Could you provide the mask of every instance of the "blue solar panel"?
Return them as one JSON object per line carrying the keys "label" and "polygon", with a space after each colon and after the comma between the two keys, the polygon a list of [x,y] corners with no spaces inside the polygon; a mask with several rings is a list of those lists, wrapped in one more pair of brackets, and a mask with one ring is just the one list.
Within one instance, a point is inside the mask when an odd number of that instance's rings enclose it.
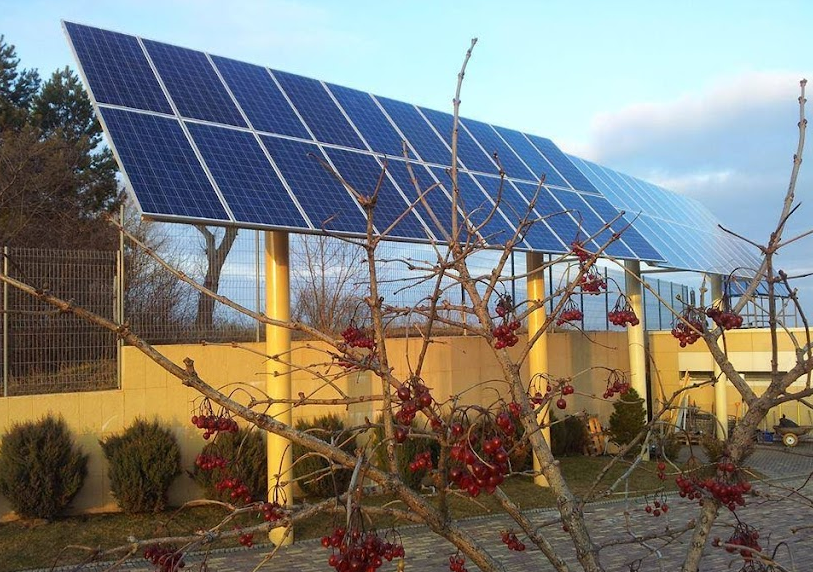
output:
{"label": "blue solar panel", "polygon": [[490,155],[497,153],[502,168],[508,178],[513,178],[533,181],[538,179],[538,176],[534,174],[499,136],[490,125],[475,120],[465,119],[460,122]]}
{"label": "blue solar panel", "polygon": [[[634,217],[627,215],[619,218],[611,224],[611,230],[615,233],[620,233],[622,241],[632,250],[636,257],[642,260],[655,261],[663,260],[663,258],[641,235],[630,222]],[[604,197],[595,195],[583,194],[582,199],[587,202],[605,223],[609,223],[619,215],[618,210]]]}
{"label": "blue solar panel", "polygon": [[274,75],[318,141],[360,149],[365,149],[363,143],[323,86],[319,81],[275,70]]}
{"label": "blue solar panel", "polygon": [[417,239],[427,239],[427,233],[413,212],[405,213],[410,206],[387,177],[381,178],[383,169],[372,155],[331,148],[325,151],[338,172],[359,194],[369,197],[374,194],[378,181],[383,181],[378,191],[373,220],[379,232],[383,233],[402,216],[400,221],[387,236]]}
{"label": "blue solar panel", "polygon": [[302,122],[275,83],[266,68],[213,55],[212,59],[223,77],[254,129],[270,133],[286,135],[310,140],[310,135]]}
{"label": "blue solar panel", "polygon": [[[461,171],[458,175],[459,203],[461,208],[474,228],[482,227],[479,232],[489,245],[501,245],[513,237],[515,230],[499,213],[492,213],[494,205],[479,187],[471,176]],[[432,171],[441,184],[445,187],[448,193],[452,192],[451,180],[447,172],[442,168],[432,167]]]}
{"label": "blue solar panel", "polygon": [[141,191],[138,196],[141,208],[148,213],[159,213],[172,212],[177,216],[226,221],[230,219],[214,190],[181,127],[176,119],[136,112],[105,108],[100,111],[107,130],[114,142],[114,148],[130,184]]}
{"label": "blue solar panel", "polygon": [[432,129],[415,107],[409,104],[377,96],[378,101],[408,140],[424,162],[445,165],[451,165],[451,153],[449,149]]}
{"label": "blue solar panel", "polygon": [[65,23],[65,27],[69,34],[78,58],[85,63],[83,67],[84,74],[97,102],[169,114],[173,112],[136,37],[108,31]]}
{"label": "blue solar panel", "polygon": [[357,202],[337,179],[322,166],[317,159],[325,160],[317,145],[277,137],[261,136],[262,141],[290,188],[294,189],[301,206],[313,224],[318,228],[340,231],[360,233],[366,228],[366,220]]}
{"label": "blue solar panel", "polygon": [[[580,194],[567,191],[556,191],[554,194],[561,204],[572,211],[574,218],[581,222],[582,228],[587,235],[594,237],[593,240],[600,245],[607,243],[612,237],[612,232],[608,230],[598,231],[605,224],[592,210]],[[622,243],[616,241],[611,243],[606,247],[605,252],[613,256],[629,258],[635,258],[634,254]]]}
{"label": "blue solar panel", "polygon": [[537,181],[544,175],[546,184],[563,187],[569,187],[568,183],[558,174],[552,166],[545,158],[528,140],[523,134],[517,131],[505,128],[495,126],[494,128],[506,142],[531,170],[535,175],[532,181]]}
{"label": "blue solar panel", "polygon": [[578,169],[562,151],[549,139],[533,135],[526,135],[531,142],[546,158],[568,182],[570,186],[578,190],[598,193],[597,189],[590,182]]}
{"label": "blue solar panel", "polygon": [[[549,188],[532,183],[517,181],[514,185],[527,201],[535,200],[536,209],[543,218],[545,222],[568,248],[576,240],[584,241],[587,237],[571,216],[554,198]],[[594,243],[588,242],[586,246],[591,249],[598,248]]]}
{"label": "blue solar panel", "polygon": [[204,53],[144,39],[144,44],[172,100],[181,116],[237,126],[245,126],[245,122],[214,69]]}
{"label": "blue solar panel", "polygon": [[531,226],[526,228],[524,236],[525,241],[532,249],[547,252],[563,252],[563,246],[544,222],[537,220],[541,217],[535,209],[529,210],[529,206],[519,194],[515,187],[507,179],[501,182],[500,178],[478,175],[474,175],[477,181],[495,201],[499,198],[501,210],[515,227],[519,228],[521,221],[532,222]]}
{"label": "blue solar panel", "polygon": [[300,228],[308,226],[274,170],[262,148],[252,133],[220,127],[187,122],[187,127],[191,135],[237,222],[275,226]]}
{"label": "blue solar panel", "polygon": [[[409,167],[413,171],[411,176],[406,161],[388,159],[386,168],[404,195],[411,204],[420,198],[419,190],[423,197],[420,202],[416,203],[417,211],[421,216],[437,239],[442,240],[450,234],[452,226],[451,221],[451,202],[441,186],[437,184],[430,174],[426,167],[420,164],[411,163]],[[417,188],[410,177],[414,176],[417,181]]]}
{"label": "blue solar panel", "polygon": [[[109,133],[139,201],[152,217],[167,220],[237,222],[256,227],[319,232],[325,223],[330,231],[359,235],[366,234],[366,219],[355,197],[311,155],[331,162],[350,185],[369,193],[378,180],[386,154],[391,162],[374,213],[377,233],[386,230],[417,196],[403,161],[404,139],[423,189],[441,181],[446,188],[437,187],[400,222],[390,236],[410,240],[442,239],[452,221],[449,176],[452,115],[294,75],[161,43],[73,24],[64,24],[98,106],[111,117]],[[579,180],[580,170],[549,141],[461,117],[458,133],[460,206],[468,208],[475,224],[491,217],[482,233],[494,247],[511,238],[541,175],[547,175],[547,184],[594,193],[596,188]],[[579,233],[571,215],[561,213],[552,220],[533,226],[517,247],[562,252]],[[534,216],[563,210],[546,187]],[[503,199],[495,206],[498,166],[495,151],[506,174]],[[108,107],[139,109],[155,118],[120,116]],[[630,233],[629,239],[641,253],[648,250],[644,240]],[[163,156],[184,164],[172,171]],[[155,171],[167,178],[166,189],[158,184]],[[687,203],[680,205],[690,213],[695,207]],[[180,146],[174,154],[166,148],[176,144]],[[427,224],[435,237],[426,237]],[[437,229],[430,210],[442,227]]]}
{"label": "blue solar panel", "polygon": [[[373,151],[392,157],[404,157],[403,139],[383,113],[370,94],[337,85],[327,84],[329,89]],[[409,158],[415,158],[415,153],[409,150]]]}
{"label": "blue solar panel", "polygon": [[[461,128],[458,132],[457,148],[459,161],[469,170],[492,174],[499,174],[498,167],[491,159],[477,144],[465,130]],[[450,146],[454,122],[453,116],[447,113],[421,108],[421,112]]]}

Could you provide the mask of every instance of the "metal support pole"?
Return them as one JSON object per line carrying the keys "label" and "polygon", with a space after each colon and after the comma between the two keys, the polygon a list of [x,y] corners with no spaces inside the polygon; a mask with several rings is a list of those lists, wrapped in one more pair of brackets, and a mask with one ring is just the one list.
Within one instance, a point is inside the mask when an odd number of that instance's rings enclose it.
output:
{"label": "metal support pole", "polygon": [[[544,271],[533,272],[544,264],[543,254],[532,252],[526,253],[527,291],[528,300],[542,300],[546,297]],[[535,343],[528,356],[530,376],[548,373],[548,351],[547,344],[548,340],[547,333],[543,333]],[[542,328],[546,318],[546,310],[544,305],[528,316],[528,333],[530,339]],[[534,481],[539,486],[548,487],[548,481],[540,472],[541,466],[535,454],[533,460],[534,471],[536,475]],[[542,424],[547,424],[549,417],[548,409],[545,409],[540,415],[538,421]],[[542,432],[546,442],[550,445],[550,430],[547,426]],[[544,393],[546,384],[542,382],[542,387],[538,389]]]}
{"label": "metal support pole", "polygon": [[[3,381],[3,396],[7,398],[8,394],[9,362],[9,342],[8,338],[9,332],[9,305],[8,303],[9,289],[8,283],[4,282],[3,289]],[[8,259],[9,255],[9,249],[7,245],[3,249],[3,272],[8,277],[9,267]]]}
{"label": "metal support pole", "polygon": [[[645,326],[646,322],[644,313],[640,267],[640,262],[635,260],[629,260],[624,262],[626,270],[625,277],[625,283],[626,295],[631,307],[639,319],[638,326],[627,326],[629,360],[630,368],[630,383],[644,401],[648,421],[652,415],[649,408],[648,389],[646,374]],[[644,460],[648,460],[649,456],[647,448]]]}
{"label": "metal support pole", "polygon": [[[265,238],[266,288],[266,315],[274,319],[287,322],[290,318],[289,243],[287,232],[266,232]],[[282,361],[268,359],[266,363],[266,390],[269,397],[284,400],[290,399],[292,394],[290,370],[291,334],[289,329],[266,324],[266,353],[270,356],[279,356]],[[284,488],[285,498],[290,506],[293,502],[292,467],[292,456],[290,442],[285,438],[269,433],[267,439],[268,488],[270,493],[279,480],[289,482]],[[292,414],[289,404],[279,403],[269,406],[268,414],[281,423],[292,425]],[[284,528],[275,528],[269,532],[269,539],[276,544],[282,543],[289,544],[293,542],[293,531],[283,540]]]}
{"label": "metal support pole", "polygon": [[[728,420],[727,397],[726,385],[728,380],[722,373],[716,360],[713,365],[713,374],[717,381],[714,385],[714,395],[715,413],[717,420],[717,438],[723,440],[728,438]],[[711,300],[712,305],[721,305],[723,301],[722,275],[709,275],[709,279],[711,287]]]}
{"label": "metal support pole", "polygon": [[[255,231],[255,309],[258,313],[262,311],[261,306],[261,280],[260,276],[261,272],[261,251],[260,246],[261,242],[260,235],[260,231]],[[261,342],[261,326],[260,322],[256,322],[255,341],[257,342]]]}
{"label": "metal support pole", "polygon": [[[123,325],[125,321],[125,309],[124,305],[125,295],[125,238],[123,232],[119,232],[119,248],[117,256],[116,281],[115,298],[116,296],[115,309],[115,319],[119,325]],[[117,337],[116,344],[117,376],[117,388],[122,389],[124,364],[123,363],[123,352],[124,342],[122,338]],[[122,203],[119,214],[119,222],[123,227],[125,219],[125,207]]]}

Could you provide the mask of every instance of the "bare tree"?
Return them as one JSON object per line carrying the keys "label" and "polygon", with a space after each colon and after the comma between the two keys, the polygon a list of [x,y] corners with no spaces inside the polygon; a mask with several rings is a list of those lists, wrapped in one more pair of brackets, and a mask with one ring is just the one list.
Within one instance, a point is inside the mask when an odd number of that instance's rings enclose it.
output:
{"label": "bare tree", "polygon": [[[536,221],[529,210],[518,222],[514,236],[504,238],[504,246],[491,273],[474,274],[468,260],[485,247],[484,228],[497,209],[468,213],[458,200],[457,168],[451,167],[453,206],[451,229],[438,228],[449,248],[438,248],[432,264],[408,266],[417,283],[434,283],[433,294],[415,307],[391,307],[380,294],[378,249],[387,232],[377,235],[372,224],[378,188],[370,195],[354,194],[368,216],[367,236],[362,240],[343,239],[362,252],[368,278],[363,297],[370,320],[345,329],[337,339],[334,322],[280,321],[243,307],[175,271],[176,275],[206,296],[264,324],[305,334],[321,343],[321,356],[312,362],[292,364],[290,354],[266,356],[283,367],[295,366],[312,374],[332,396],[252,396],[222,391],[200,376],[190,358],[176,364],[128,328],[5,275],[0,279],[66,312],[71,312],[119,335],[224,412],[218,418],[240,417],[258,428],[296,443],[329,461],[331,465],[354,471],[348,488],[336,497],[313,504],[291,505],[283,493],[295,478],[287,471],[278,474],[267,502],[235,508],[224,522],[241,512],[259,512],[266,522],[238,533],[221,525],[205,533],[176,539],[176,548],[156,547],[150,554],[180,562],[185,552],[214,539],[293,525],[318,511],[333,511],[347,522],[326,540],[335,550],[336,568],[361,560],[353,569],[364,569],[386,555],[385,540],[360,528],[364,515],[385,514],[405,522],[421,522],[485,572],[506,570],[498,556],[477,541],[449,515],[450,498],[492,494],[530,542],[557,572],[579,568],[588,572],[603,572],[602,552],[610,546],[632,544],[652,552],[651,542],[659,538],[664,545],[689,536],[681,571],[698,572],[711,528],[721,508],[734,511],[750,485],[742,464],[752,447],[754,432],[772,406],[812,396],[813,347],[806,327],[803,340],[786,331],[795,344],[797,362],[784,373],[778,369],[778,334],[782,327],[776,318],[774,288],[792,279],[773,267],[779,248],[802,237],[781,241],[783,228],[794,210],[796,176],[800,165],[805,131],[803,81],[800,102],[800,139],[782,215],[762,252],[763,266],[755,272],[749,291],[732,310],[701,306],[675,310],[677,335],[696,341],[701,339],[749,408],[727,442],[709,477],[699,480],[696,473],[678,474],[680,486],[699,502],[697,518],[641,536],[625,525],[614,538],[598,543],[584,512],[584,500],[576,497],[542,433],[548,425],[544,412],[574,390],[571,379],[523,378],[521,368],[542,336],[557,320],[567,320],[570,298],[584,290],[596,262],[617,235],[590,252],[582,241],[574,243],[570,255],[577,258],[571,278],[555,292],[551,310],[525,343],[515,333],[519,324],[541,311],[549,301],[545,296],[519,303],[502,294],[503,271],[518,240]],[[436,395],[420,376],[435,325],[462,326],[487,342],[500,369],[498,397],[488,406],[466,402],[466,395]],[[763,395],[756,395],[728,359],[725,349],[725,329],[736,326],[736,312],[762,281],[768,283],[772,342],[772,380]],[[499,486],[512,473],[507,454],[520,432],[531,447],[539,469],[528,473],[544,476],[556,498],[558,514],[551,522],[567,531],[577,562],[568,559]],[[325,441],[282,421],[279,411],[329,404],[348,405],[375,400],[383,414],[380,424],[371,421],[349,430],[352,436],[376,427],[384,436],[368,446],[384,450],[384,464],[375,462],[376,450],[360,446],[353,454],[342,448],[339,436]],[[410,488],[397,469],[396,446],[410,439],[434,441],[440,450],[437,458],[416,457],[413,462],[433,468],[438,492],[434,502]],[[427,325],[407,375],[395,375],[386,346],[393,318],[418,315]],[[609,467],[638,449],[638,463],[651,438],[651,431],[684,390],[668,397],[642,432],[609,462]],[[732,536],[729,543],[744,553],[741,570],[786,570],[755,543],[743,544]],[[340,390],[335,380],[359,370],[369,371],[377,382],[376,390],[365,396],[350,396]],[[367,504],[363,479],[369,479],[401,502],[404,508]],[[441,299],[449,286],[465,290],[468,304],[456,306]],[[156,540],[137,540],[110,552],[131,554]],[[464,63],[454,101],[455,127],[457,122]],[[807,376],[803,390],[791,391],[790,383]],[[432,190],[415,187],[416,205]],[[456,127],[452,137],[452,165],[456,165]],[[308,478],[330,478],[331,466]],[[403,547],[390,546],[390,556],[401,556]],[[158,256],[155,261],[168,269],[172,268]],[[531,272],[544,272],[545,264]]]}
{"label": "bare tree", "polygon": [[[238,235],[238,229],[234,227],[226,227],[223,231],[223,235],[218,244],[217,237],[219,232],[202,225],[196,225],[195,227],[203,237],[204,243],[203,249],[207,262],[203,282],[204,289],[214,292],[218,292],[222,270],[224,266],[229,253]],[[215,300],[211,297],[201,293],[198,297],[198,303],[195,325],[199,331],[210,331],[214,323]]]}

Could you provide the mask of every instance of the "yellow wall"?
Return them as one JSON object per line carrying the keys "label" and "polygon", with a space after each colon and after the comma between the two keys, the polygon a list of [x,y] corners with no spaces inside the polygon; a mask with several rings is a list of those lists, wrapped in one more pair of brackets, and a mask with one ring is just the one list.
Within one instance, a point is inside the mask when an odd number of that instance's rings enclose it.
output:
{"label": "yellow wall", "polygon": [[[38,418],[49,413],[63,416],[84,451],[90,455],[88,480],[73,505],[79,511],[115,509],[115,504],[109,492],[106,463],[97,440],[121,431],[137,418],[158,419],[171,428],[181,445],[183,469],[190,469],[204,442],[189,420],[198,397],[132,347],[123,348],[123,378],[120,390],[0,398],[0,435],[15,423]],[[549,334],[549,373],[555,377],[573,376],[577,394],[569,398],[566,412],[588,411],[606,422],[613,407],[599,398],[605,389],[608,367],[626,370],[629,366],[625,332],[592,332],[590,340],[578,332]],[[506,393],[497,364],[485,342],[474,336],[434,338],[421,376],[439,400],[462,393],[464,402],[489,406]],[[265,388],[264,359],[257,353],[227,346],[180,345],[157,348],[178,364],[187,356],[193,358],[200,377],[214,385],[247,392],[260,397],[259,388]],[[655,396],[669,395],[680,387],[682,375],[687,371],[697,374],[711,371],[712,364],[701,343],[682,349],[668,332],[650,333],[650,352]],[[760,388],[756,373],[769,370],[769,336],[763,329],[727,332],[728,349],[734,363]],[[294,420],[333,411],[347,417],[350,424],[363,424],[365,417],[374,419],[379,408],[377,403],[354,404],[349,411],[344,406],[294,408]],[[395,375],[405,379],[410,369],[408,355],[414,361],[421,340],[390,339],[387,347]],[[296,370],[292,373],[294,392],[317,397],[336,397],[336,393],[307,370]],[[335,382],[348,396],[381,392],[380,381],[365,374],[353,373]],[[314,342],[294,342],[294,363],[329,364],[329,356]],[[178,478],[169,493],[174,504],[195,497],[200,493],[185,474]],[[692,391],[689,399],[705,410],[712,411],[713,392],[710,387]],[[802,424],[813,424],[813,413],[793,405],[785,406],[784,412]],[[785,336],[781,341],[780,364],[787,365],[792,357],[792,347]],[[728,413],[738,413],[738,397],[732,388],[728,393]],[[0,497],[0,516],[9,512],[8,504]],[[768,426],[782,413],[778,410],[768,415]],[[248,348],[263,352],[263,344],[245,344]],[[526,365],[521,374],[529,379]]]}

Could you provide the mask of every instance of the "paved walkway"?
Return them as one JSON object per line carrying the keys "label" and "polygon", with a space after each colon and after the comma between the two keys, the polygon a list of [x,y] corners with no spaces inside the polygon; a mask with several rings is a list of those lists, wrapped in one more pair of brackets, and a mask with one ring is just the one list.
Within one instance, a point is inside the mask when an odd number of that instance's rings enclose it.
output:
{"label": "paved walkway", "polygon": [[[759,446],[747,464],[773,481],[755,486],[755,494],[736,514],[741,520],[763,531],[762,546],[771,549],[782,544],[776,555],[777,561],[793,572],[807,572],[813,568],[813,530],[793,531],[793,527],[813,523],[813,483],[805,484],[804,478],[813,473],[813,442],[803,442],[792,450],[780,444]],[[611,539],[622,540],[633,534],[648,534],[669,528],[676,529],[687,523],[697,512],[697,504],[675,496],[669,499],[669,514],[657,518],[644,514],[641,499],[592,504],[584,511],[595,542],[600,544]],[[601,553],[602,562],[608,572],[627,572],[631,570],[673,572],[684,554],[689,537],[684,535],[669,544],[657,539],[646,544],[622,544],[605,548]],[[531,549],[521,553],[508,551],[499,538],[499,531],[511,527],[511,521],[502,514],[463,520],[461,525],[512,571],[545,572],[554,570],[539,553]],[[424,527],[415,526],[400,529],[406,551],[405,570],[424,572],[448,572],[448,558],[455,550]],[[330,552],[321,547],[318,540],[306,540],[282,549],[274,558],[258,569],[265,572],[323,572],[332,570],[326,562]],[[209,572],[249,572],[254,570],[268,551],[268,546],[250,549],[237,549],[210,554],[203,568],[200,557],[188,556],[186,570],[205,570]],[[740,569],[742,558],[708,546],[701,572],[715,572]],[[547,526],[546,536],[569,562],[577,563],[568,536],[557,523]],[[736,517],[724,509],[714,526],[713,536],[728,538]],[[555,519],[556,514],[549,510],[538,510],[529,515],[539,525]],[[127,564],[127,570],[150,570],[143,559]],[[395,565],[386,563],[380,570],[384,572],[395,570]],[[479,570],[476,566],[467,563],[468,571]],[[804,485],[799,494],[792,489]],[[770,538],[764,533],[770,529]]]}

